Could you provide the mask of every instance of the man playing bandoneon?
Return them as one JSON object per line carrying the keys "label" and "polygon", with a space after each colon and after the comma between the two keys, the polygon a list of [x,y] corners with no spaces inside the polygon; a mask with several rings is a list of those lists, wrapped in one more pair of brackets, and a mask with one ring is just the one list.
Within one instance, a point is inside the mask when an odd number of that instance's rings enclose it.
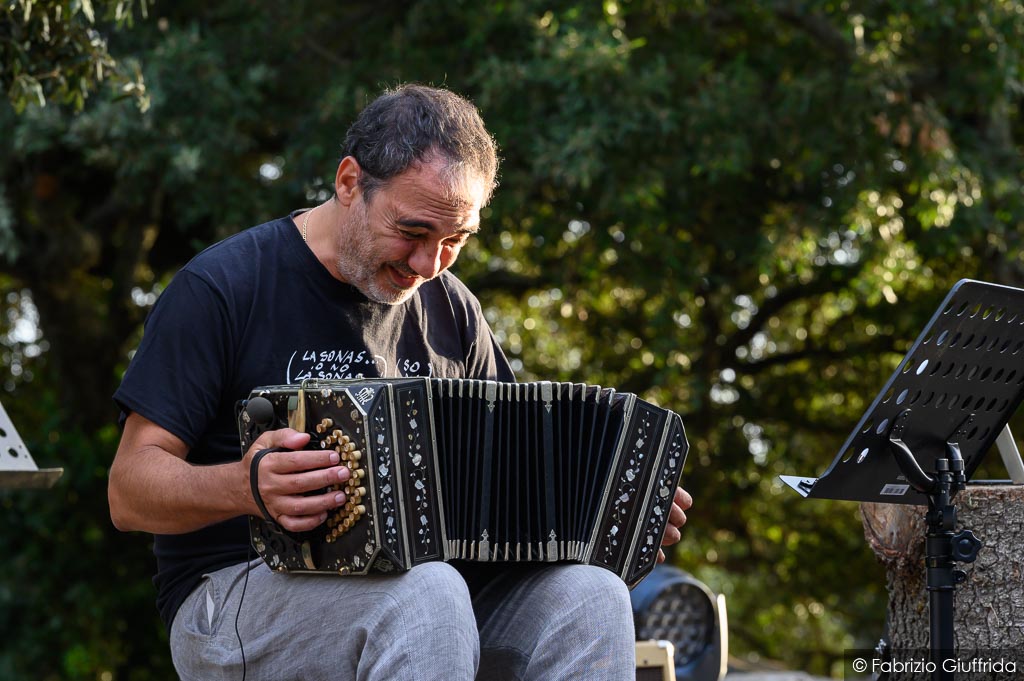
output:
{"label": "man playing bandoneon", "polygon": [[[339,578],[275,574],[250,552],[246,516],[261,514],[250,488],[250,463],[256,451],[280,447],[258,461],[258,490],[268,514],[287,531],[311,530],[346,501],[344,492],[309,493],[346,482],[350,473],[333,450],[306,450],[310,435],[286,428],[267,431],[240,458],[235,405],[257,386],[299,382],[305,378],[416,375],[513,381],[515,376],[486,323],[477,300],[449,270],[466,241],[480,228],[480,212],[496,185],[497,151],[473,104],[446,90],[409,85],[385,93],[362,112],[347,134],[332,197],[320,205],[244,231],[201,252],[174,277],[147,318],[144,337],[114,397],[124,415],[123,435],[110,472],[109,497],[112,521],[120,530],[153,532],[159,612],[169,628],[172,657],[181,678],[198,681],[231,680],[410,679],[634,679],[634,627],[627,588],[612,572],[578,563],[476,568],[432,562],[398,575]],[[663,543],[677,542],[691,497],[677,488]]]}

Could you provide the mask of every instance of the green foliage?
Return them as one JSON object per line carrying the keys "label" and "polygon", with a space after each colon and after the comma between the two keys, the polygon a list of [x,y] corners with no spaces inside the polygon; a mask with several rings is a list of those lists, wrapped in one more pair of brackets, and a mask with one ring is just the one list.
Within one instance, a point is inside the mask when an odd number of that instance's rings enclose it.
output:
{"label": "green foliage", "polygon": [[[864,541],[853,504],[804,501],[781,487],[777,475],[821,473],[950,286],[961,277],[1024,285],[1020,96],[1024,9],[1019,2],[839,2],[506,1],[499,3],[254,3],[237,1],[163,4],[130,30],[103,35],[114,63],[139,65],[151,106],[143,111],[101,91],[74,117],[52,107],[0,111],[0,237],[5,315],[0,321],[5,402],[40,462],[69,468],[55,494],[12,493],[2,498],[9,521],[0,539],[11,566],[0,579],[1,675],[6,678],[143,679],[169,676],[163,635],[155,619],[146,538],[116,535],[106,517],[104,476],[117,440],[111,394],[154,295],[186,258],[219,237],[323,198],[345,127],[380,87],[407,80],[444,84],[473,98],[503,148],[502,185],[456,270],[478,294],[520,377],[586,381],[637,392],[683,413],[692,447],[684,482],[697,500],[674,561],[728,595],[734,652],[772,657],[809,672],[830,673],[844,647],[872,645],[884,628],[884,579]],[[84,4],[66,3],[64,23],[86,22]],[[22,53],[0,53],[5,79]]]}
{"label": "green foliage", "polygon": [[4,530],[0,537],[0,548],[8,557],[6,575],[0,583],[0,630],[14,642],[0,656],[0,677],[7,679],[91,679],[116,678],[139,681],[173,678],[166,652],[166,634],[155,616],[152,587],[147,576],[155,567],[147,542],[111,531],[107,514],[105,492],[107,467],[120,433],[111,422],[84,432],[66,425],[69,421],[54,389],[35,394],[35,399],[3,400],[39,465],[64,467],[64,474],[54,489],[0,492],[0,508],[4,517]]}
{"label": "green foliage", "polygon": [[15,109],[21,113],[30,105],[44,107],[50,98],[81,112],[89,95],[104,79],[110,79],[121,97],[132,97],[143,110],[148,106],[142,75],[137,61],[129,59],[119,63],[110,53],[102,30],[106,24],[121,27],[133,25],[136,8],[144,18],[151,0],[82,0],[6,0],[0,8],[0,83]]}

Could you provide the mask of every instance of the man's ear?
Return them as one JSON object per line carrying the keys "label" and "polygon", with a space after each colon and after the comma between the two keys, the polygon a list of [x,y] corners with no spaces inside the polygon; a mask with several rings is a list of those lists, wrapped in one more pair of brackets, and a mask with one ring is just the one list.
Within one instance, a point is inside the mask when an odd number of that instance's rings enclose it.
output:
{"label": "man's ear", "polygon": [[356,159],[351,156],[347,156],[340,161],[336,174],[335,183],[335,192],[340,203],[347,208],[360,193],[359,180],[362,172],[361,167]]}

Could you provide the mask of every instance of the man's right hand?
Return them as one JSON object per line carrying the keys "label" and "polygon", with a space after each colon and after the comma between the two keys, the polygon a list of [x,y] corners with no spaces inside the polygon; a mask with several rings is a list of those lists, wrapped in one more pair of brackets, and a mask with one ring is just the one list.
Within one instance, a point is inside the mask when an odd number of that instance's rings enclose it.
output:
{"label": "man's right hand", "polygon": [[[305,450],[310,438],[309,434],[287,428],[263,433],[253,443],[243,459],[247,487],[251,489],[250,469],[252,460],[258,451],[274,448],[282,448],[286,451],[270,451],[259,460],[257,478],[258,492],[270,516],[285,530],[296,532],[312,530],[325,521],[329,511],[345,504],[347,500],[345,493],[331,486],[344,486],[352,473],[346,465],[340,465],[340,455],[332,449]],[[254,498],[250,514],[259,517],[263,516]]]}

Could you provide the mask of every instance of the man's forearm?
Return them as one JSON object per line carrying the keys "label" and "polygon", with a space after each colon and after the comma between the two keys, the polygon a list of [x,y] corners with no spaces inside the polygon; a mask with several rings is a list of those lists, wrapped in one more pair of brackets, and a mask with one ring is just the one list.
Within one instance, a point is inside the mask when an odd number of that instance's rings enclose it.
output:
{"label": "man's forearm", "polygon": [[112,519],[115,526],[122,531],[136,530],[162,534],[175,534],[193,531],[214,523],[253,512],[250,496],[245,492],[242,462],[205,466],[196,466],[163,450],[154,451],[143,449],[133,453],[134,463],[131,467],[114,465],[111,470],[108,492]]}
{"label": "man's forearm", "polygon": [[188,447],[184,442],[161,427],[134,412],[127,419],[121,441],[111,467],[108,486],[108,497],[112,521],[119,530],[171,534],[189,532],[229,518],[257,512],[247,487],[247,472],[242,461],[209,466],[197,466],[186,461]]}

